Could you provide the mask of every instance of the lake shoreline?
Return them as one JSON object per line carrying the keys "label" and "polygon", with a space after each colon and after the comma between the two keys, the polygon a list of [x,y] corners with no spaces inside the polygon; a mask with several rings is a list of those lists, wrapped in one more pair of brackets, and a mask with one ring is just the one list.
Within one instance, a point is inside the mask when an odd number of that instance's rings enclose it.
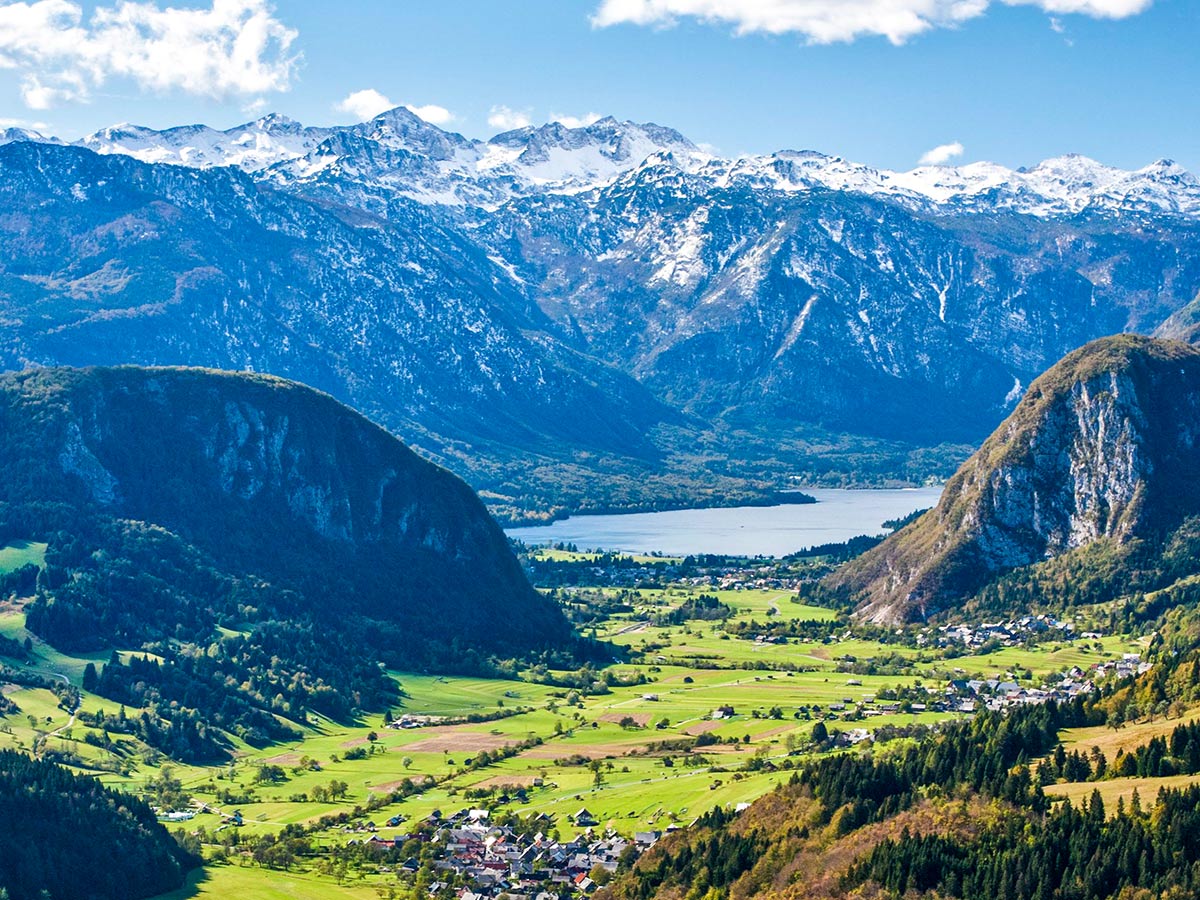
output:
{"label": "lake shoreline", "polygon": [[626,553],[657,553],[670,556],[711,554],[716,555],[781,557],[815,546],[842,542],[856,536],[887,534],[886,521],[901,519],[917,510],[935,505],[943,489],[938,488],[868,489],[806,489],[814,502],[761,505],[745,504],[734,507],[690,507],[685,509],[576,515],[547,524],[507,527],[506,534],[531,546],[570,544],[583,549],[598,549]]}
{"label": "lake shoreline", "polygon": [[570,519],[590,516],[647,514],[693,510],[754,508],[796,505],[807,505],[819,502],[804,489],[787,489],[769,493],[714,499],[710,504],[699,498],[679,503],[614,505],[584,510],[559,509],[540,517],[529,515],[520,518],[493,516],[502,529],[507,530],[519,528],[546,527]]}

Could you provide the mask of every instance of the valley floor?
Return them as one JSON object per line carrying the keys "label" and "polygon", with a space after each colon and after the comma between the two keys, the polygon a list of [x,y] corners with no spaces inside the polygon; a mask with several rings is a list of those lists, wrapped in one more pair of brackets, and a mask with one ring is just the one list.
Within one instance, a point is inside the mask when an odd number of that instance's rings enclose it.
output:
{"label": "valley floor", "polygon": [[[712,807],[749,803],[789,777],[796,762],[866,740],[919,740],[921,728],[965,716],[944,692],[952,682],[1017,683],[1031,689],[1074,669],[1087,671],[1141,651],[1138,642],[1119,636],[1027,640],[977,651],[955,645],[939,646],[937,629],[901,635],[852,628],[833,610],[812,606],[761,563],[742,562],[740,573],[672,581],[665,573],[680,561],[648,557],[633,562],[659,574],[641,579],[648,587],[564,587],[559,596],[568,607],[591,618],[582,630],[628,650],[629,659],[586,674],[530,669],[514,680],[393,673],[404,695],[397,709],[350,724],[315,719],[300,741],[259,749],[235,740],[233,760],[212,767],[172,763],[127,735],[108,734],[111,745],[77,721],[78,714],[113,709],[113,703],[83,691],[79,710],[69,714],[49,688],[7,684],[3,692],[21,710],[0,720],[0,744],[60,760],[125,790],[161,797],[165,781],[178,780],[171,806],[191,817],[172,825],[201,836],[210,855],[229,856],[232,864],[210,865],[191,887],[171,898],[214,896],[265,897],[366,896],[404,882],[387,865],[356,862],[342,885],[301,858],[286,872],[250,863],[256,839],[299,826],[316,847],[337,848],[407,836],[432,814],[487,807],[495,815],[547,814],[544,831],[565,841],[595,831],[631,837],[687,824]],[[18,607],[0,613],[0,635],[32,643],[33,673],[79,685],[85,666],[108,657],[65,657],[27,633]],[[681,620],[671,613],[694,608],[702,596],[728,611],[723,620]],[[594,566],[596,557],[560,551],[542,554],[545,560]]]}

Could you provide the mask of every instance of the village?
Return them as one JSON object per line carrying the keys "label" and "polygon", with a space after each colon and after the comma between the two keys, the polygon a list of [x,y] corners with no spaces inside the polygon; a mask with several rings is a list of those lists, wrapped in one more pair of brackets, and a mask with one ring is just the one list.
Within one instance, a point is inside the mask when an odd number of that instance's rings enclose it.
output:
{"label": "village", "polygon": [[918,646],[926,646],[931,643],[943,647],[959,645],[973,651],[984,649],[990,644],[998,646],[1018,646],[1033,640],[1053,640],[1069,642],[1077,640],[1097,640],[1104,636],[1098,631],[1080,631],[1074,622],[1058,619],[1048,614],[1040,614],[1002,622],[988,622],[976,624],[964,623],[943,625],[936,629],[936,633],[925,631],[917,636]]}
{"label": "village", "polygon": [[[488,809],[463,809],[445,817],[437,810],[420,822],[414,832],[385,837],[375,833],[367,838],[350,838],[349,845],[360,845],[384,853],[412,850],[416,843],[432,848],[436,881],[429,885],[430,896],[454,896],[462,900],[478,900],[503,896],[512,900],[550,900],[588,894],[615,874],[619,866],[628,866],[661,838],[663,831],[636,832],[630,840],[609,829],[597,836],[598,819],[584,807],[569,818],[580,834],[571,840],[558,840],[554,817],[544,813],[532,817],[520,828],[494,822]],[[415,854],[401,861],[399,868],[413,874],[422,866]],[[387,824],[398,827],[402,820],[397,816]]]}

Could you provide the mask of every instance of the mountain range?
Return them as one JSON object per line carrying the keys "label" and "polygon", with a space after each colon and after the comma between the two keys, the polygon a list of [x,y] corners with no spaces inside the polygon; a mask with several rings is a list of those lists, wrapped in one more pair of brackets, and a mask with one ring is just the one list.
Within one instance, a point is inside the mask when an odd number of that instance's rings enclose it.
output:
{"label": "mountain range", "polygon": [[472,482],[498,514],[515,518],[574,509],[716,502],[765,496],[796,481],[945,477],[1012,410],[1032,380],[1070,350],[1117,331],[1181,333],[1200,287],[1200,180],[1166,160],[1129,173],[1074,155],[1017,171],[986,163],[891,173],[808,151],[724,160],[670,129],[607,119],[576,129],[557,124],[519,129],[482,141],[444,131],[400,107],[356,126],[313,128],[273,115],[223,132],[197,125],[159,131],[131,126],[104,129],[72,146],[33,133],[8,131],[0,151],[0,193],[10,211],[0,222],[0,365],[185,364],[266,371],[310,383],[352,404]]}

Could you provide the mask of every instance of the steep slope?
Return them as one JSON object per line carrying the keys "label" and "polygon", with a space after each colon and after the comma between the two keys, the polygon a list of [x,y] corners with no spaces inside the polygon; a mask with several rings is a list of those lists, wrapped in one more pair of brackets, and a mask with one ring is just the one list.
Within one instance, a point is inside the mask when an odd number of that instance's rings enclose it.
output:
{"label": "steep slope", "polygon": [[832,576],[829,583],[860,600],[859,615],[877,622],[894,622],[935,613],[971,596],[998,574],[1106,541],[1119,546],[1138,538],[1160,543],[1187,517],[1200,512],[1200,350],[1175,342],[1124,336],[1099,340],[1071,354],[1034,382],[1014,412],[949,482],[937,507]]}
{"label": "steep slope", "polygon": [[410,641],[429,638],[511,655],[569,639],[569,629],[557,609],[529,586],[504,537],[473,492],[457,478],[416,456],[394,437],[327,396],[281,379],[197,370],[124,368],[87,370],[45,369],[0,377],[0,500],[16,508],[58,503],[99,516],[146,521],[179,535],[231,572],[253,573],[303,593],[293,613],[307,612],[322,618],[357,617],[378,621]]}
{"label": "steep slope", "polygon": [[1064,354],[1099,336],[1126,330],[1150,330],[1193,295],[1200,276],[1200,229],[1185,223],[1150,225],[1084,219],[1050,224],[1032,217],[931,219],[875,198],[820,189],[786,192],[717,185],[683,171],[673,160],[660,157],[589,197],[546,196],[509,204],[492,216],[485,234],[493,253],[508,260],[547,315],[574,331],[589,351],[633,373],[661,398],[702,416],[780,424],[815,423],[839,430],[933,442],[951,440],[979,441],[1010,410],[1026,384]]}
{"label": "steep slope", "polygon": [[1158,338],[1183,341],[1195,344],[1200,335],[1200,294],[1189,303],[1175,312],[1154,331],[1153,336]]}
{"label": "steep slope", "polygon": [[510,286],[501,268],[411,204],[387,226],[359,217],[353,224],[308,202],[264,189],[234,170],[197,171],[176,166],[149,166],[122,156],[101,156],[79,149],[18,142],[0,148],[0,198],[8,212],[0,221],[0,308],[3,320],[0,366],[12,369],[27,365],[185,364],[237,370],[250,368],[304,381],[353,404],[436,455],[462,442],[458,457],[491,444],[493,459],[512,452],[588,451],[653,459],[645,432],[657,422],[675,418],[631,379],[554,341],[550,323]]}
{"label": "steep slope", "polygon": [[24,611],[27,629],[65,653],[124,651],[84,678],[85,689],[144,714],[93,721],[186,762],[215,762],[229,756],[232,735],[256,746],[296,738],[315,713],[344,722],[400,703],[389,669],[494,674],[505,659],[573,666],[583,659],[609,658],[605,647],[577,638],[557,605],[531,588],[503,533],[475,494],[457,477],[420,458],[387,432],[325,394],[269,376],[195,369],[121,367],[88,369],[38,369],[0,376],[0,547],[15,539],[47,544],[34,589],[6,599]]}

